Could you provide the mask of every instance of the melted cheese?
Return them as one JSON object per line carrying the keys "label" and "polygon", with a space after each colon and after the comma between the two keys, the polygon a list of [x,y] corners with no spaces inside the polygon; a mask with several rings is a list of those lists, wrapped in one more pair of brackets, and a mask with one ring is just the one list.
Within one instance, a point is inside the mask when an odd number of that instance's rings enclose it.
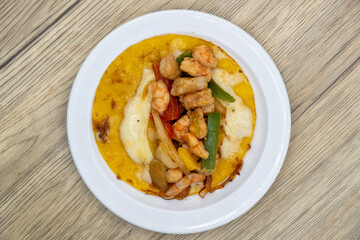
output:
{"label": "melted cheese", "polygon": [[153,70],[144,69],[142,78],[136,92],[135,96],[130,99],[124,109],[124,118],[120,126],[120,137],[126,151],[132,160],[141,166],[143,164],[148,165],[153,158],[152,152],[150,146],[147,135],[147,129],[148,123],[151,107],[151,95],[148,91],[144,98],[144,91],[147,91],[148,84],[156,79],[155,78]]}
{"label": "melted cheese", "polygon": [[220,47],[216,46],[212,46],[212,50],[214,54],[214,55],[217,59],[218,60],[225,59],[229,59],[229,57],[225,54],[227,53],[224,53]]}
{"label": "melted cheese", "polygon": [[175,59],[183,53],[182,51],[176,49],[176,50],[173,51],[172,55],[173,55]]}
{"label": "melted cheese", "polygon": [[152,183],[152,181],[149,171],[149,165],[145,165],[145,166],[142,165],[139,169],[136,175],[137,178],[142,180],[150,184]]}
{"label": "melted cheese", "polygon": [[234,86],[237,85],[246,80],[246,78],[243,74],[238,72],[233,74],[229,74],[229,72],[225,70],[218,68],[212,69],[212,77],[215,82],[224,90],[236,99],[236,101],[232,103],[220,100],[222,104],[226,107],[225,125],[223,127],[225,131],[227,137],[225,137],[223,143],[221,147],[221,156],[224,158],[229,158],[233,157],[239,150],[241,141],[245,137],[250,137],[252,134],[253,117],[250,108],[244,104],[243,100],[236,94],[234,90]]}

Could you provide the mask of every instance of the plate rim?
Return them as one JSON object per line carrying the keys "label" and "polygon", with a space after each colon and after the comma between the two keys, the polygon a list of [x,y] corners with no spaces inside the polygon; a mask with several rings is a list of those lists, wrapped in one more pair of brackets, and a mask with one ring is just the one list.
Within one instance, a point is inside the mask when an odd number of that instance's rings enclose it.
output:
{"label": "plate rim", "polygon": [[[252,37],[246,32],[238,26],[224,19],[214,15],[198,11],[178,9],[176,10],[170,10],[158,11],[146,14],[130,20],[111,31],[92,49],[81,66],[76,76],[70,93],[67,111],[67,132],[69,145],[73,160],[81,177],[89,189],[99,201],[111,211],[121,218],[137,226],[153,231],[167,233],[180,233],[178,234],[201,232],[215,228],[225,224],[235,219],[250,210],[266,193],[273,184],[281,169],[286,156],[290,140],[291,128],[291,113],[289,100],[284,82],[277,67],[269,55],[261,45]],[[88,183],[79,164],[76,160],[70,131],[71,121],[71,105],[73,101],[76,84],[79,82],[80,74],[84,70],[87,63],[92,56],[97,48],[118,31],[130,25],[147,18],[156,15],[175,13],[173,12],[188,14],[192,14],[207,18],[211,18],[217,21],[221,21],[225,24],[231,25],[241,32],[242,35],[251,40],[254,46],[264,59],[272,71],[277,82],[277,85],[280,89],[281,94],[281,99],[287,107],[284,111],[284,115],[286,119],[287,125],[285,130],[286,134],[282,147],[281,157],[279,163],[266,183],[261,189],[262,189],[261,193],[256,195],[252,205],[244,211],[240,213],[208,226],[202,228],[192,229],[186,229],[182,231],[171,231],[161,230],[149,227],[130,220],[114,212],[111,208],[97,193]]]}

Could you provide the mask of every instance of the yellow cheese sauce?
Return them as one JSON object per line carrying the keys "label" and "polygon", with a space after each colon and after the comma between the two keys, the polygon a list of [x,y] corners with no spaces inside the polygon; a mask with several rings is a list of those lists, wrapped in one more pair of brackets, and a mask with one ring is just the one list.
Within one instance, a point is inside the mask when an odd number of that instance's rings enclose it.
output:
{"label": "yellow cheese sauce", "polygon": [[[253,129],[251,137],[245,137],[242,141],[237,154],[233,159],[221,159],[213,175],[212,187],[214,187],[222,182],[242,164],[242,159],[250,147],[250,144],[254,130],[256,118],[254,95],[251,87],[246,77],[243,73],[239,65],[223,50],[212,43],[199,38],[183,35],[170,34],[154,37],[142,41],[129,47],[114,60],[109,66],[103,75],[96,91],[93,106],[92,117],[94,125],[97,123],[102,122],[108,117],[110,127],[109,129],[106,143],[96,141],[99,150],[102,156],[110,168],[116,175],[120,179],[126,182],[137,189],[149,193],[158,193],[157,189],[137,177],[139,166],[133,162],[126,152],[120,139],[119,127],[124,117],[123,111],[128,99],[134,96],[139,83],[142,77],[143,69],[146,68],[152,69],[152,64],[159,61],[166,55],[170,53],[188,50],[200,45],[206,45],[212,48],[216,56],[220,56],[217,67],[226,70],[231,74],[236,72],[240,72],[245,80],[233,88],[235,92],[251,110],[253,117]],[[94,134],[96,139],[96,131],[94,127]]]}

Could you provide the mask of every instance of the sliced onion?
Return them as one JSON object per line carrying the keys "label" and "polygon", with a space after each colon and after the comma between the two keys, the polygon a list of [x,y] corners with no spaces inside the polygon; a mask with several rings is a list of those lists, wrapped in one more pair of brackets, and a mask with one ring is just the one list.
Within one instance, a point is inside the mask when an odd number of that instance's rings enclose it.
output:
{"label": "sliced onion", "polygon": [[161,142],[157,148],[156,151],[156,159],[157,159],[163,162],[167,168],[174,169],[172,168],[176,168],[179,166],[169,157],[168,152],[165,147],[163,143]]}
{"label": "sliced onion", "polygon": [[152,115],[154,119],[155,126],[157,130],[158,135],[166,150],[167,150],[168,154],[181,169],[184,173],[184,174],[188,175],[190,173],[188,169],[186,168],[179,155],[170,139],[167,134],[157,111],[153,110],[152,111]]}

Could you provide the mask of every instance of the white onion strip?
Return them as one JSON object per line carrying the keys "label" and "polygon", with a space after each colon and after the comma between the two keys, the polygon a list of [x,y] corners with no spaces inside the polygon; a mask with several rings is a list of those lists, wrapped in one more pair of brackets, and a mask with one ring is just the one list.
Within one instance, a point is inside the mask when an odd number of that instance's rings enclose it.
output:
{"label": "white onion strip", "polygon": [[157,111],[153,110],[152,111],[152,115],[154,119],[155,127],[156,127],[159,138],[163,143],[165,147],[168,152],[168,154],[181,169],[184,173],[184,174],[188,175],[190,173],[188,169],[186,168],[174,146],[172,142],[168,136],[165,130],[161,120]]}

